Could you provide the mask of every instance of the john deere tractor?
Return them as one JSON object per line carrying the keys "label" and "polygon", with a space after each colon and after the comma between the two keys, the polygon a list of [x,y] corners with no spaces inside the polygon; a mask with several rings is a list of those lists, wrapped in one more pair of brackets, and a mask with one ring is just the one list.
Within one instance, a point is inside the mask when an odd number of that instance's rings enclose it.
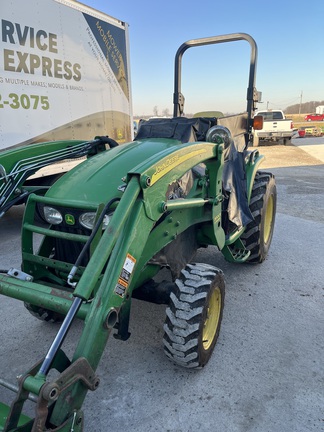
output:
{"label": "john deere tractor", "polygon": [[[4,386],[17,391],[10,406],[0,404],[2,431],[81,431],[84,424],[82,406],[88,390],[96,390],[100,382],[96,372],[110,333],[123,341],[129,337],[129,319],[133,297],[166,305],[163,344],[166,355],[173,363],[188,368],[199,369],[207,364],[219,335],[224,305],[225,285],[222,271],[208,264],[192,262],[197,249],[212,246],[214,251],[220,251],[226,260],[235,263],[262,263],[266,258],[272,238],[276,208],[276,187],[273,174],[259,171],[263,158],[257,149],[249,151],[255,106],[259,95],[255,88],[256,44],[247,34],[233,34],[189,41],[180,46],[175,58],[174,118],[142,121],[134,141],[120,146],[108,137],[98,137],[87,145],[93,148],[85,161],[60,178],[44,195],[30,194],[22,223],[22,267],[0,275],[0,293],[23,301],[28,311],[41,320],[62,322],[57,335],[45,355],[21,375],[17,386],[1,381]],[[181,93],[180,69],[183,54],[189,47],[244,40],[252,46],[246,112],[236,116],[183,118],[184,99]],[[63,342],[75,317],[84,321],[83,331],[70,358],[65,352]],[[29,398],[36,400],[35,417],[29,418],[23,414],[24,403]],[[164,268],[170,269],[170,278],[157,284],[156,275]],[[35,248],[35,237],[42,240]],[[57,369],[56,378],[49,371]],[[44,221],[39,224],[39,214]]]}

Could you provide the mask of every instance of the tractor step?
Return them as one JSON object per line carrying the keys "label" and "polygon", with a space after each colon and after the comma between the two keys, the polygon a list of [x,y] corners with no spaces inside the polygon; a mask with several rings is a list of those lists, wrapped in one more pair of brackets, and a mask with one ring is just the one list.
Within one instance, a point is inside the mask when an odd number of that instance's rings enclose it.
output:
{"label": "tractor step", "polygon": [[250,251],[246,249],[239,237],[234,243],[227,245],[226,244],[222,250],[222,252],[226,260],[230,262],[234,262],[241,263],[246,262],[250,255]]}

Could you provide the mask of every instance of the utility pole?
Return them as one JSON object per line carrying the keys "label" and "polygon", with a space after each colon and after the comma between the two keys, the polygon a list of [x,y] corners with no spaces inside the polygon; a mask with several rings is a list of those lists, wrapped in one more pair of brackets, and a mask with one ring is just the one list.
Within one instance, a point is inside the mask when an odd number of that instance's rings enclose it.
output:
{"label": "utility pole", "polygon": [[299,116],[301,113],[301,109],[302,101],[303,91],[301,91],[300,98],[299,112]]}

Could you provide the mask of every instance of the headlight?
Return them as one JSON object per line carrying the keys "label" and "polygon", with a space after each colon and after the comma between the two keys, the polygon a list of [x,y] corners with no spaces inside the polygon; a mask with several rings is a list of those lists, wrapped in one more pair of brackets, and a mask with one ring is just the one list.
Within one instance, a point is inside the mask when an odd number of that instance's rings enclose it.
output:
{"label": "headlight", "polygon": [[49,224],[56,225],[60,224],[63,220],[63,216],[62,215],[59,211],[54,208],[46,206],[44,206],[43,210],[45,219]]}
{"label": "headlight", "polygon": [[[80,224],[84,227],[91,230],[93,229],[95,222],[96,213],[92,212],[87,212],[80,215],[79,220]],[[103,222],[102,229],[106,229],[109,223],[112,216],[112,214],[107,215],[107,213],[104,217]]]}
{"label": "headlight", "polygon": [[219,125],[215,125],[208,130],[206,134],[206,141],[208,142],[219,143],[223,142],[224,144],[224,148],[226,149],[231,144],[232,140],[231,132],[230,132],[228,128]]}

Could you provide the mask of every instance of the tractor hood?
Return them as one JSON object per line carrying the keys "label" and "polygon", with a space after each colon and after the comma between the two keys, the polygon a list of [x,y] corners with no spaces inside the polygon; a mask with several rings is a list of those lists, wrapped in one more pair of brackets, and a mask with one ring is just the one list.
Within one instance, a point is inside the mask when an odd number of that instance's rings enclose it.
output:
{"label": "tractor hood", "polygon": [[117,197],[122,194],[121,190],[125,184],[123,180],[130,171],[135,172],[137,166],[147,160],[151,157],[171,147],[177,146],[182,144],[179,140],[171,139],[151,138],[128,143],[111,149],[92,157],[75,167],[59,179],[47,192],[45,197],[71,201],[84,201],[90,204],[98,205],[96,204],[107,202],[112,196]]}

